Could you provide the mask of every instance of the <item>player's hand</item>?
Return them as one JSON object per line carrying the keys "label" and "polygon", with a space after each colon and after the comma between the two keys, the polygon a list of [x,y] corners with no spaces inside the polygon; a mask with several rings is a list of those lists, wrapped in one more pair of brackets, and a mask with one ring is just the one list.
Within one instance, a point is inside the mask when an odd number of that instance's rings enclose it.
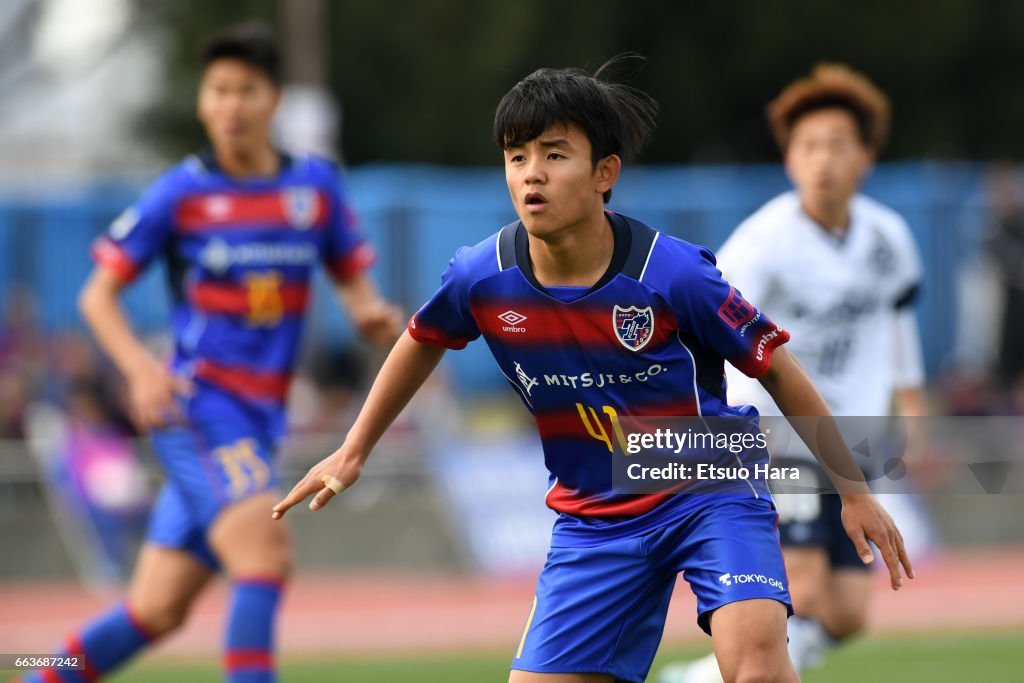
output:
{"label": "player's hand", "polygon": [[187,379],[173,374],[164,366],[155,359],[147,358],[128,374],[129,405],[133,421],[138,429],[144,432],[182,422],[184,418],[178,398],[191,396],[194,392],[194,385]]}
{"label": "player's hand", "polygon": [[858,554],[865,564],[870,564],[874,557],[868,541],[873,542],[879,550],[888,569],[893,590],[899,590],[903,583],[900,567],[902,566],[908,578],[914,579],[913,569],[905,547],[903,537],[890,516],[882,507],[874,496],[868,493],[843,495],[842,519],[846,532],[854,543]]}
{"label": "player's hand", "polygon": [[362,304],[355,310],[351,311],[352,320],[363,338],[374,344],[385,345],[393,344],[401,334],[404,329],[404,319],[399,308],[381,299],[376,299]]}
{"label": "player's hand", "polygon": [[309,506],[312,511],[318,510],[328,503],[337,494],[353,485],[361,475],[364,459],[350,456],[343,446],[309,470],[302,480],[297,483],[285,497],[272,508],[272,519],[281,519],[290,508],[306,499],[310,494],[315,494]]}

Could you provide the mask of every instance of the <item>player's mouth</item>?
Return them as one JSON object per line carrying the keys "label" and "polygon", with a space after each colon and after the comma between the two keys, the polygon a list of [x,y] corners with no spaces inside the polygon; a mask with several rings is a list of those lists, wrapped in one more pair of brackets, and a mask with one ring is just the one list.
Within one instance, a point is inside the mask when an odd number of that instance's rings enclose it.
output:
{"label": "player's mouth", "polygon": [[532,213],[536,213],[541,211],[549,205],[546,199],[542,194],[533,192],[535,193],[529,193],[525,196],[524,203],[528,212]]}

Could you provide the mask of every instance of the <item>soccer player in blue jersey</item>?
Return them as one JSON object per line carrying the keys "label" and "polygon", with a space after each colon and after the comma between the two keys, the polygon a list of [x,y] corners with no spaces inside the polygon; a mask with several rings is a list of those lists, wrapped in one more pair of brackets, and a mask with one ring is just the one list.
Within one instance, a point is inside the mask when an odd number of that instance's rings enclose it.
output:
{"label": "soccer player in blue jersey", "polygon": [[[277,496],[273,456],[284,429],[284,403],[297,354],[313,270],[321,262],[331,273],[350,316],[365,337],[382,342],[396,339],[402,327],[398,312],[383,300],[365,272],[374,254],[356,228],[337,169],[325,159],[285,155],[272,146],[269,127],[279,98],[279,61],[272,35],[258,27],[243,25],[214,38],[206,48],[197,110],[212,145],[211,151],[189,157],[163,174],[94,246],[96,267],[80,295],[81,311],[97,339],[127,379],[136,425],[149,433],[166,476],[126,600],[72,635],[63,650],[84,656],[84,671],[32,671],[24,682],[98,681],[141,649],[180,626],[195,598],[214,575],[223,570],[232,582],[223,659],[226,682],[267,683],[276,680],[273,639],[274,619],[292,559],[288,531],[265,514]],[[166,260],[173,300],[174,351],[169,365],[156,360],[135,336],[118,302],[121,291],[154,259]]]}
{"label": "soccer player in blue jersey", "polygon": [[[727,681],[797,681],[786,651],[786,617],[791,611],[771,496],[763,481],[743,484],[733,494],[623,494],[613,487],[614,430],[597,421],[619,417],[757,415],[727,406],[723,374],[724,358],[761,381],[788,415],[829,416],[824,403],[794,359],[781,346],[789,337],[721,278],[711,253],[605,209],[623,162],[641,148],[653,125],[654,102],[639,92],[575,70],[540,69],[517,84],[498,105],[494,135],[504,154],[507,185],[520,220],[452,258],[438,292],[414,315],[381,370],[357,420],[340,449],[315,466],[272,511],[276,518],[311,494],[314,511],[357,480],[367,457],[386,428],[433,370],[447,348],[456,349],[483,335],[501,370],[535,418],[551,476],[547,504],[557,512],[551,549],[511,665],[510,682],[579,683],[645,680],[661,637],[666,611],[677,574],[683,571],[698,599],[698,624],[710,634]],[[898,530],[868,491],[846,449],[817,449],[832,471],[846,472],[843,517],[861,555],[870,557],[869,538],[881,548],[895,589],[902,583],[900,565],[912,573]],[[743,453],[747,465],[765,457],[763,451]]]}

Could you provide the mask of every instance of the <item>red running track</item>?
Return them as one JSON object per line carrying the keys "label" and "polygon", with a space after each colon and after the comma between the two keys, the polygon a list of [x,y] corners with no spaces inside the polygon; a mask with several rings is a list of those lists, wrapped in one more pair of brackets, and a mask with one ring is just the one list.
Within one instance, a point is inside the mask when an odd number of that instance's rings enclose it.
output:
{"label": "red running track", "polygon": [[[532,600],[534,577],[503,579],[367,572],[338,574],[300,574],[288,587],[278,633],[282,652],[289,654],[362,654],[380,652],[452,652],[476,649],[514,649]],[[986,549],[939,556],[918,567],[918,577],[896,594],[888,588],[887,577],[879,573],[871,628],[880,632],[1024,627],[1024,549]],[[118,597],[97,597],[76,584],[22,581],[0,584],[0,653],[48,653],[87,617]],[[226,585],[218,582],[203,595],[185,628],[158,646],[157,654],[203,656],[215,655],[221,641]],[[666,630],[666,642],[677,642],[704,638],[695,624],[695,601],[684,580],[678,583]]]}

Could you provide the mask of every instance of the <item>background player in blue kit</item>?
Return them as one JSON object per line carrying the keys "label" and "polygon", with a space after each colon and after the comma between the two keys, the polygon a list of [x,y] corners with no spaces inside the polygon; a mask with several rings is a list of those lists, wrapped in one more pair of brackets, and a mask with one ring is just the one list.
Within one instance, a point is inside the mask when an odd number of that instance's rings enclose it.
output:
{"label": "background player in blue kit", "polygon": [[[782,345],[789,337],[721,278],[709,251],[659,233],[635,220],[605,211],[623,162],[642,147],[653,125],[654,103],[640,92],[573,70],[540,69],[516,85],[500,102],[495,119],[495,137],[504,154],[507,183],[519,220],[474,247],[461,249],[451,261],[437,293],[415,315],[385,363],[354,426],[340,448],[312,469],[273,510],[277,518],[312,493],[314,511],[356,481],[377,440],[437,365],[446,348],[457,349],[483,335],[501,370],[536,420],[551,478],[546,503],[559,514],[553,530],[551,548],[513,660],[510,682],[644,681],[659,643],[675,577],[682,570],[698,598],[698,623],[711,634],[726,680],[796,681],[786,650],[786,618],[790,607],[771,496],[763,482],[739,482],[731,495],[620,494],[612,487],[613,430],[602,422],[621,416],[706,416],[755,414],[727,406],[723,378],[723,358],[761,380],[788,415],[828,415],[824,402]],[[870,555],[868,537],[882,549],[895,589],[901,582],[899,564],[912,573],[898,531],[861,481],[845,482],[844,517],[861,555]],[[823,453],[833,470],[856,471],[845,451]],[[740,455],[746,466],[766,461],[763,449]],[[735,575],[763,577],[764,581],[731,581]]]}
{"label": "background player in blue kit", "polygon": [[[225,570],[232,582],[223,665],[227,682],[262,683],[276,680],[273,641],[274,618],[292,560],[287,527],[271,522],[265,512],[275,498],[274,452],[284,430],[284,403],[298,350],[313,270],[320,262],[330,271],[353,322],[371,341],[392,341],[401,329],[397,311],[381,299],[365,272],[374,255],[356,229],[336,168],[324,159],[284,155],[272,146],[269,127],[279,99],[279,58],[272,35],[252,26],[231,29],[207,44],[197,113],[213,146],[209,152],[189,157],[163,174],[94,246],[95,269],[80,295],[81,311],[99,342],[127,378],[136,425],[150,433],[166,477],[125,603],[107,612],[71,637],[63,651],[85,655],[84,671],[39,671],[26,675],[25,681],[95,681],[182,623],[194,599],[214,574]],[[169,367],[153,358],[132,332],[117,299],[122,289],[155,258],[166,259],[173,299],[174,352]]]}

